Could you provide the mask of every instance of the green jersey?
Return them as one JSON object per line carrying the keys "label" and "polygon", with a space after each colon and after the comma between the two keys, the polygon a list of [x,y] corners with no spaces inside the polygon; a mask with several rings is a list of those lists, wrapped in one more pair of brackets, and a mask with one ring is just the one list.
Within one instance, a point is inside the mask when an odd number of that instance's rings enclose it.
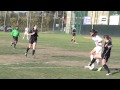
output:
{"label": "green jersey", "polygon": [[13,29],[11,34],[13,35],[11,36],[18,37],[19,35],[19,30]]}

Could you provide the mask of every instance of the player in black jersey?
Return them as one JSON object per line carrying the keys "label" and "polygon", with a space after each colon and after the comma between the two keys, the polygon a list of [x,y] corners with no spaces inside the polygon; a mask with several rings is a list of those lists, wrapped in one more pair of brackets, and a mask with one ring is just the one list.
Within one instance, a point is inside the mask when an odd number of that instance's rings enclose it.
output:
{"label": "player in black jersey", "polygon": [[102,59],[102,65],[105,69],[105,71],[106,69],[108,73],[105,75],[110,75],[111,74],[109,69],[106,63],[108,62],[108,60],[110,57],[112,45],[111,37],[108,35],[104,35],[104,42],[105,42],[103,47],[104,49],[102,55],[98,55],[96,54],[91,62],[89,66],[91,67],[91,66],[96,60],[97,59],[103,58]]}
{"label": "player in black jersey", "polygon": [[32,47],[33,48],[32,55],[34,59],[35,55],[34,57],[36,47],[38,34],[37,25],[34,25],[33,29],[31,30],[29,30],[31,31],[27,34],[31,36],[29,40],[29,44],[26,50],[25,55],[26,57],[27,55],[27,54],[30,48]]}
{"label": "player in black jersey", "polygon": [[76,39],[75,41],[76,33],[76,29],[77,28],[73,27],[72,32],[72,36],[71,43],[73,40],[75,44],[77,44]]}

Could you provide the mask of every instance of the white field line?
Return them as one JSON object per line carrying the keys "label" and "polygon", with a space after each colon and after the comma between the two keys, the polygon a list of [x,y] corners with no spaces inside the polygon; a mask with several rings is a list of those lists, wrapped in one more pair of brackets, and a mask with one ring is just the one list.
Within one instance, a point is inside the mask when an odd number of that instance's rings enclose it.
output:
{"label": "white field line", "polygon": [[[73,67],[5,67],[5,68],[16,69],[43,69],[56,68],[75,68]],[[4,68],[4,67],[0,67],[0,68]]]}

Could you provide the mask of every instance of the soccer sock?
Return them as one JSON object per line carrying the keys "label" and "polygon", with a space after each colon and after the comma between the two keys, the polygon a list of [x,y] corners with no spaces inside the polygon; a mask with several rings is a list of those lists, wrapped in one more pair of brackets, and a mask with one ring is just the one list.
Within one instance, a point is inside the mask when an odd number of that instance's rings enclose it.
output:
{"label": "soccer sock", "polygon": [[110,72],[110,71],[107,65],[105,64],[103,66],[105,69],[105,71],[106,69],[109,74]]}
{"label": "soccer sock", "polygon": [[16,45],[14,42],[14,47],[15,49]]}
{"label": "soccer sock", "polygon": [[26,52],[27,54],[30,48],[29,47],[26,49]]}
{"label": "soccer sock", "polygon": [[92,62],[93,58],[93,55],[90,55],[90,59]]}
{"label": "soccer sock", "polygon": [[73,41],[73,39],[70,40]]}
{"label": "soccer sock", "polygon": [[100,65],[100,60],[98,59],[96,59],[97,64]]}
{"label": "soccer sock", "polygon": [[33,50],[32,53],[33,56],[35,54],[35,50]]}
{"label": "soccer sock", "polygon": [[91,62],[89,66],[91,66],[96,60],[94,57],[93,60]]}
{"label": "soccer sock", "polygon": [[11,46],[15,43],[11,42]]}

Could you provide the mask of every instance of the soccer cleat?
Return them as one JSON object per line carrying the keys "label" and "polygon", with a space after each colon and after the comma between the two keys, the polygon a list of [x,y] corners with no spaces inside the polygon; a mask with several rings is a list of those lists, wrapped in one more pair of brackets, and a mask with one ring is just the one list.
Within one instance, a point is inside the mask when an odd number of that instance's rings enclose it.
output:
{"label": "soccer cleat", "polygon": [[73,43],[77,44],[79,43],[75,42]]}
{"label": "soccer cleat", "polygon": [[101,71],[103,67],[99,67],[97,71]]}
{"label": "soccer cleat", "polygon": [[12,41],[11,43],[11,47],[13,45]]}
{"label": "soccer cleat", "polygon": [[113,73],[108,73],[106,74],[107,76],[112,74]]}
{"label": "soccer cleat", "polygon": [[85,69],[90,68],[90,66],[86,66],[84,67]]}
{"label": "soccer cleat", "polygon": [[27,57],[27,53],[25,53],[26,58]]}
{"label": "soccer cleat", "polygon": [[91,70],[95,69],[94,68],[94,65],[92,65],[88,68]]}
{"label": "soccer cleat", "polygon": [[96,60],[97,64],[100,65],[100,61],[98,60]]}

